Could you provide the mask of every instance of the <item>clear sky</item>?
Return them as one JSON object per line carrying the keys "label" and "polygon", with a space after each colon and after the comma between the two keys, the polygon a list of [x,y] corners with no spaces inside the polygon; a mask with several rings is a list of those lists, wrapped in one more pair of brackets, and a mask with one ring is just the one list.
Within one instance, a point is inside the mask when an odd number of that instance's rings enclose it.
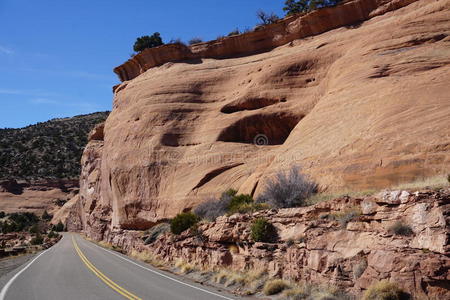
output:
{"label": "clear sky", "polygon": [[8,127],[16,128],[58,117],[64,117],[111,109],[112,93],[112,86],[119,82],[112,69],[128,59],[136,37],[151,34],[156,31],[160,32],[165,42],[178,38],[187,41],[193,37],[200,37],[206,40],[214,39],[220,35],[225,35],[236,28],[252,28],[257,22],[256,13],[258,9],[283,15],[282,10],[284,0],[171,0],[120,0],[0,0],[0,128]]}

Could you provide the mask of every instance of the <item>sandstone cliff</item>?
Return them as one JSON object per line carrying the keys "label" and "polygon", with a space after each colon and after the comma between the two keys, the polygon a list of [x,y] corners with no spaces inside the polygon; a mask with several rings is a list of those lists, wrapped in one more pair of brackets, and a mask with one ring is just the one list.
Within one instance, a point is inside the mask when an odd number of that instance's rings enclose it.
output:
{"label": "sandstone cliff", "polygon": [[256,196],[260,193],[267,178],[293,164],[298,164],[324,188],[378,188],[436,174],[447,173],[450,167],[450,138],[449,134],[450,100],[450,86],[448,82],[450,71],[450,1],[352,0],[337,7],[324,9],[302,16],[285,19],[279,23],[249,34],[203,44],[187,49],[187,56],[179,55],[174,45],[147,50],[116,69],[124,82],[115,88],[113,110],[102,129],[92,137],[83,155],[80,198],[84,213],[85,230],[99,240],[111,226],[126,229],[145,229],[160,221],[193,207],[212,194],[218,194],[231,187]]}

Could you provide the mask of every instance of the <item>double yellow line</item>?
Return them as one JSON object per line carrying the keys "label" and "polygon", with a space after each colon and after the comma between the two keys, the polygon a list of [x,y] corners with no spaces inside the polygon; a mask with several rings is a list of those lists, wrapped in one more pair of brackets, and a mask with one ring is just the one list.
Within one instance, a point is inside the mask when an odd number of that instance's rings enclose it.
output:
{"label": "double yellow line", "polygon": [[87,267],[89,269],[108,286],[123,296],[127,299],[134,300],[142,300],[142,299],[123,288],[121,287],[110,279],[96,268],[86,257],[80,249],[77,244],[74,237],[72,235],[72,241],[75,249],[81,259]]}

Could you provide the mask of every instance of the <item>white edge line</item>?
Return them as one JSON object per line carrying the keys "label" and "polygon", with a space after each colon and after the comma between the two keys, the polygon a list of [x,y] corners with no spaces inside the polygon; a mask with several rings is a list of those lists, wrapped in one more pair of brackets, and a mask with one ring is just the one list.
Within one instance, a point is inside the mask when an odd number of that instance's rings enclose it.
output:
{"label": "white edge line", "polygon": [[[202,288],[191,285],[171,277],[151,269],[143,266],[133,261],[115,253],[102,247],[101,247],[94,243],[90,243],[93,245],[103,250],[135,265],[141,268],[151,272],[165,278],[169,279],[173,281],[184,285],[204,292],[221,298],[230,300],[234,300],[235,299],[231,298],[212,292]],[[0,298],[0,300],[4,300],[2,299]]]}
{"label": "white edge line", "polygon": [[12,284],[18,277],[22,273],[31,266],[31,264],[35,261],[42,255],[48,251],[50,249],[47,249],[41,253],[32,260],[21,270],[12,277],[6,284],[2,289],[0,293],[0,300],[4,300],[7,292],[9,288]]}

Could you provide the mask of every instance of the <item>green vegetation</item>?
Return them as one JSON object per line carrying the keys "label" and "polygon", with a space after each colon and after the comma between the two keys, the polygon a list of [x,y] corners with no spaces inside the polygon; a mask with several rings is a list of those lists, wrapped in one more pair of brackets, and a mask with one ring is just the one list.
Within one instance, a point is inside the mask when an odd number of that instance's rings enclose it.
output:
{"label": "green vegetation", "polygon": [[150,36],[146,36],[138,37],[133,47],[134,51],[136,52],[140,52],[144,50],[144,49],[151,48],[163,45],[164,44],[161,37],[159,32],[155,32],[154,34]]}
{"label": "green vegetation", "polygon": [[283,9],[286,13],[287,16],[299,13],[303,13],[311,11],[320,8],[337,5],[340,1],[341,0],[286,0],[285,2],[285,6]]}
{"label": "green vegetation", "polygon": [[109,112],[100,112],[92,114],[77,116],[72,118],[56,119],[19,129],[0,129],[0,179],[25,179],[29,180],[42,179],[47,179],[78,178],[80,171],[80,159],[84,148],[87,143],[87,136],[91,129],[97,124],[105,120]]}
{"label": "green vegetation", "polygon": [[31,240],[31,242],[30,240],[31,245],[39,245],[43,244],[43,238],[40,234],[36,234]]}
{"label": "green vegetation", "polygon": [[338,221],[339,223],[341,228],[346,228],[347,224],[351,221],[358,218],[361,214],[361,211],[359,207],[354,207],[346,209],[343,211],[323,216],[329,219]]}
{"label": "green vegetation", "polygon": [[241,208],[249,204],[253,203],[253,198],[249,195],[244,194],[240,194],[240,195],[233,195],[228,205],[228,213],[232,214],[240,211]]}
{"label": "green vegetation", "polygon": [[192,45],[196,44],[204,42],[203,41],[201,38],[195,37],[193,38],[192,39],[188,41],[189,45]]}
{"label": "green vegetation", "polygon": [[252,239],[256,242],[267,242],[267,243],[276,241],[278,237],[276,229],[273,225],[264,218],[257,218],[252,222],[251,229],[251,235]]}
{"label": "green vegetation", "polygon": [[190,213],[181,213],[171,220],[170,226],[171,232],[178,235],[179,234],[190,228],[199,222],[199,218],[194,214],[189,212]]}
{"label": "green vegetation", "polygon": [[43,219],[41,220],[50,221],[52,219],[52,215],[48,214],[49,213],[45,210],[41,218]]}
{"label": "green vegetation", "polygon": [[38,231],[37,226],[39,219],[34,213],[26,212],[23,213],[13,213],[6,215],[8,219],[0,223],[0,229],[2,233],[6,233],[24,231],[29,231],[32,229],[37,232]]}
{"label": "green vegetation", "polygon": [[3,211],[0,211],[0,218],[4,218],[6,215],[7,214]]}
{"label": "green vegetation", "polygon": [[415,190],[424,188],[437,189],[442,188],[448,186],[450,182],[449,181],[450,173],[448,176],[440,175],[415,180],[415,181],[403,183],[392,187],[392,189],[409,190]]}
{"label": "green vegetation", "polygon": [[263,291],[264,294],[268,296],[277,294],[289,288],[289,286],[288,282],[285,281],[280,279],[274,279],[276,280],[267,281],[264,286]]}
{"label": "green vegetation", "polygon": [[369,287],[363,296],[362,300],[409,300],[410,296],[395,284],[390,282],[386,280],[381,281],[376,283]]}
{"label": "green vegetation", "polygon": [[55,238],[59,237],[59,234],[55,233],[54,231],[50,231],[47,236],[49,238]]}
{"label": "green vegetation", "polygon": [[395,235],[408,236],[410,236],[414,234],[413,230],[412,229],[409,225],[405,224],[402,221],[398,221],[388,228],[388,232]]}
{"label": "green vegetation", "polygon": [[65,231],[65,227],[63,223],[60,221],[59,220],[58,224],[54,225],[52,228],[52,230],[57,232],[61,232]]}
{"label": "green vegetation", "polygon": [[210,221],[214,221],[217,217],[228,214],[229,215],[236,213],[248,213],[269,208],[268,204],[260,203],[256,203],[250,195],[240,194],[238,195],[236,190],[230,189],[223,193],[219,199],[212,198],[206,201],[195,208],[194,211],[195,214],[202,218]]}

